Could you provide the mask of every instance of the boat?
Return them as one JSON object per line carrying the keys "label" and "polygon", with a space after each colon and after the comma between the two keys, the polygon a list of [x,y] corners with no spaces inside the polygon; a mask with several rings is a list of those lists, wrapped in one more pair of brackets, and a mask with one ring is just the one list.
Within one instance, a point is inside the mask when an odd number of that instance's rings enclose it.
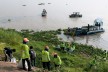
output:
{"label": "boat", "polygon": [[80,12],[72,12],[74,13],[68,16],[71,18],[82,17],[82,13],[81,15]]}
{"label": "boat", "polygon": [[45,3],[40,3],[37,5],[45,5]]}
{"label": "boat", "polygon": [[[104,32],[106,31],[101,27],[103,24],[103,22],[102,21],[98,21],[97,19],[94,21],[94,25],[90,25],[88,24],[87,26],[83,26],[80,28],[77,27],[71,28],[68,27],[68,29],[64,30],[64,34],[67,35],[76,36],[87,35],[99,33]],[[98,25],[97,26],[97,24],[98,24]]]}
{"label": "boat", "polygon": [[45,9],[43,9],[42,14],[41,13],[42,17],[43,17],[47,15],[47,13]]}
{"label": "boat", "polygon": [[47,13],[46,12],[42,12],[42,17],[47,15]]}

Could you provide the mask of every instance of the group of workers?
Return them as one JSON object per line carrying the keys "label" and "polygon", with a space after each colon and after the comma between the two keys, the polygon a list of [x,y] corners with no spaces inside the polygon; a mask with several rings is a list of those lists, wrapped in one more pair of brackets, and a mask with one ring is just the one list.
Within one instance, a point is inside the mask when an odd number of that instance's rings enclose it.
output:
{"label": "group of workers", "polygon": [[[28,71],[32,71],[32,67],[35,66],[36,66],[36,53],[34,49],[33,50],[33,46],[30,46],[30,47],[26,44],[30,41],[26,38],[24,38],[23,41],[23,43],[22,43],[20,48],[21,52],[20,51],[21,55],[22,63],[23,70]],[[51,67],[50,63],[51,59],[50,61],[49,47],[47,46],[46,45],[42,52],[42,61],[43,69],[44,71],[48,70],[49,71]],[[5,48],[4,47],[5,59],[6,62],[8,58],[10,62],[13,56],[12,55],[13,52],[15,52],[15,49]],[[59,68],[61,64],[61,59],[57,53],[54,53],[53,56],[53,62],[52,60],[53,64],[54,62],[55,68]],[[25,61],[27,62],[28,69],[26,68]]]}
{"label": "group of workers", "polygon": [[64,43],[66,42],[62,42],[61,44],[56,46],[55,49],[62,51],[65,51],[71,54],[75,49],[75,44],[72,43],[72,45],[70,42]]}
{"label": "group of workers", "polygon": [[[33,50],[33,46],[30,46],[30,47],[26,44],[30,41],[26,38],[25,39],[24,37],[23,42],[21,45],[21,50],[20,48],[21,52],[21,56],[23,69],[27,71],[32,71],[32,66],[37,66],[35,65],[36,63],[36,53],[34,49]],[[51,62],[50,56],[51,56],[49,52],[49,47],[47,46],[46,45],[42,52],[42,60],[43,70],[47,70],[50,71],[51,69],[50,60]],[[75,45],[70,43],[66,43],[62,42],[61,44],[55,47],[57,50],[66,51],[70,53],[72,53],[75,49]],[[60,67],[62,63],[60,56],[56,53],[54,53],[53,56],[53,62],[52,60],[53,64],[54,62],[55,68],[60,68]],[[6,62],[9,56],[9,61],[11,61],[12,56],[12,52],[13,52],[17,51],[15,49],[5,48],[4,47],[5,59]],[[25,65],[25,61],[27,61],[28,69],[26,69]],[[105,51],[105,57],[107,57],[107,51]]]}
{"label": "group of workers", "polygon": [[[45,48],[42,52],[42,62],[44,70],[46,69],[50,70],[50,60],[49,47],[47,46],[45,46]],[[61,59],[60,56],[56,53],[54,53],[53,56],[53,60],[55,67],[55,68],[59,68],[62,62],[61,63]]]}

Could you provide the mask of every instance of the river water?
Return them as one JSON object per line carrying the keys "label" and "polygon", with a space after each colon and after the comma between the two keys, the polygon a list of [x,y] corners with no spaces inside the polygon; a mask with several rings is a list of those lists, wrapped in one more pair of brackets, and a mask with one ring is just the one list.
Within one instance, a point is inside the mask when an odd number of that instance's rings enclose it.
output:
{"label": "river water", "polygon": [[[88,43],[86,44],[93,45],[100,48],[100,47],[104,49],[108,50],[108,37],[107,39],[108,33],[108,0],[0,0],[0,27],[7,28],[12,28],[18,30],[24,29],[28,29],[37,31],[44,30],[55,30],[59,28],[64,29],[64,28],[73,27],[79,27],[84,26],[88,24],[93,25],[94,20],[97,18],[102,18],[103,20],[103,27],[105,30],[105,32],[100,34],[101,33],[94,35],[90,35],[88,38]],[[76,42],[85,44],[86,42],[86,36],[82,36],[80,37],[75,37],[75,40]],[[73,13],[74,12],[80,12],[82,14],[82,18],[69,18],[69,15]],[[43,9],[46,9],[47,13],[47,16],[45,17],[41,17],[41,14]],[[65,36],[61,35],[60,35],[64,40],[68,40]],[[41,3],[44,3],[44,5],[37,5]],[[11,21],[8,21],[8,19],[11,19]]]}

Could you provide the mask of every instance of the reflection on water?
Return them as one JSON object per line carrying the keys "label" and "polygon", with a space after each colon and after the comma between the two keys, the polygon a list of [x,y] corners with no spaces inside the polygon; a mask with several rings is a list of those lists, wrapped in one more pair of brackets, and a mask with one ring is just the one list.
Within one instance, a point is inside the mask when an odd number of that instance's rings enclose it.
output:
{"label": "reflection on water", "polygon": [[[93,44],[97,46],[104,47],[105,50],[108,46],[106,46],[108,42],[107,43],[108,39],[107,37],[108,35],[108,4],[108,0],[25,0],[0,0],[0,27],[7,28],[13,28],[17,30],[26,29],[31,29],[36,31],[45,30],[55,30],[60,28],[65,29],[63,28],[74,27],[79,27],[83,26],[88,25],[88,24],[93,25],[93,21],[98,17],[103,19],[103,27],[105,28],[105,32],[102,34],[93,35],[89,36],[89,39],[88,44]],[[69,15],[73,13],[74,12],[80,12],[82,14],[82,18],[69,18]],[[85,43],[86,41],[86,37],[84,36],[80,37],[75,37],[75,41],[78,42]],[[47,11],[47,17],[45,18],[41,17],[41,14],[43,9],[46,9]],[[44,3],[44,5],[37,5],[41,3]],[[8,19],[11,19],[11,21],[8,21]],[[62,38],[66,39],[65,36]]]}

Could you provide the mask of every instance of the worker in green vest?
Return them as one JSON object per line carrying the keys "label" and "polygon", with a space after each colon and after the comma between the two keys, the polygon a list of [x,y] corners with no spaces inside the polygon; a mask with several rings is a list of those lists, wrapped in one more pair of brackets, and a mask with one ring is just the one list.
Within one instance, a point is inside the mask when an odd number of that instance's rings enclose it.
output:
{"label": "worker in green vest", "polygon": [[46,69],[50,70],[50,60],[49,51],[49,47],[47,46],[45,46],[45,48],[42,52],[42,62],[44,70]]}
{"label": "worker in green vest", "polygon": [[68,42],[66,45],[66,50],[68,53],[71,48],[71,44]]}
{"label": "worker in green vest", "polygon": [[70,49],[69,52],[70,55],[75,49],[75,45],[73,44]]}
{"label": "worker in green vest", "polygon": [[89,68],[91,69],[92,67],[97,65],[97,56],[93,57],[95,58],[90,62],[90,64]]}
{"label": "worker in green vest", "polygon": [[104,50],[103,55],[103,60],[105,60],[106,62],[107,58],[107,52],[108,54],[107,50]]}
{"label": "worker in green vest", "polygon": [[64,51],[65,49],[65,43],[63,41],[60,45],[61,50]]}
{"label": "worker in green vest", "polygon": [[23,39],[23,44],[21,46],[21,51],[22,55],[21,53],[22,57],[21,55],[23,68],[25,70],[27,70],[25,66],[25,61],[27,61],[28,67],[28,71],[32,71],[31,67],[30,58],[29,52],[29,48],[27,44],[29,40],[26,38]]}
{"label": "worker in green vest", "polygon": [[85,72],[89,72],[92,67],[96,68],[97,62],[97,56],[96,56],[89,62],[91,63],[87,63],[89,64],[85,67],[84,72],[87,71]]}
{"label": "worker in green vest", "polygon": [[62,63],[61,60],[60,56],[56,53],[54,53],[54,60],[53,58],[54,62],[55,68],[60,67],[61,63]]}

